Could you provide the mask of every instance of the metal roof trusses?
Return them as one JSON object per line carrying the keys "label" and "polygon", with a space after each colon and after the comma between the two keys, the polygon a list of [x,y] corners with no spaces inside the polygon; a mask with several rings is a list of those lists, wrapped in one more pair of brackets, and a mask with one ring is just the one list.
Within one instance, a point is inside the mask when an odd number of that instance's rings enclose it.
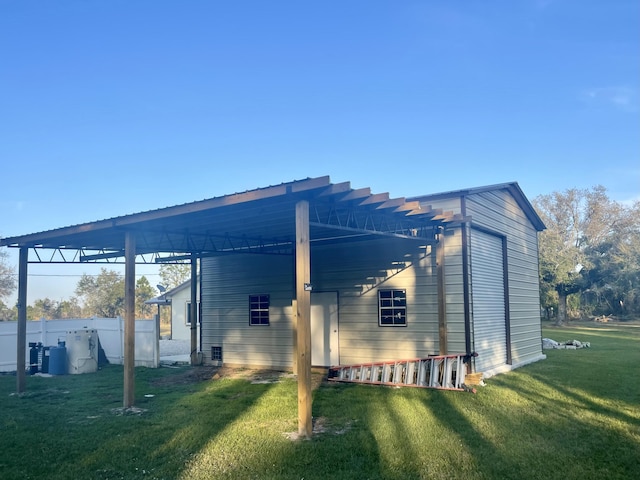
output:
{"label": "metal roof trusses", "polygon": [[449,224],[465,221],[461,216],[425,207],[418,201],[407,201],[403,198],[390,199],[388,193],[372,194],[369,188],[352,189],[349,182],[332,184],[327,176],[296,181],[206,200],[16,237],[0,239],[0,244],[12,247],[26,247],[34,252],[29,263],[122,263],[124,256],[124,238],[126,231],[136,236],[136,263],[158,263],[187,261],[193,256],[199,257],[240,253],[279,254],[292,254],[295,243],[294,211],[297,202],[304,199],[309,202],[310,242],[347,242],[373,236],[388,236],[419,240],[426,245],[435,242],[436,231]]}

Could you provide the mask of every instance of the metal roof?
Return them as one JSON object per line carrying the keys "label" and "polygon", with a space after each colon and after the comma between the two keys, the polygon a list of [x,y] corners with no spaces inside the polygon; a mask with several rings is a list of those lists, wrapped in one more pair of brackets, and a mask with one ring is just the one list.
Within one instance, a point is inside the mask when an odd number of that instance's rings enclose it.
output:
{"label": "metal roof", "polygon": [[[388,194],[372,194],[369,188],[352,189],[350,182],[332,183],[327,176],[296,181],[154,210],[40,232],[0,239],[0,246],[33,248],[38,262],[83,262],[107,260],[124,256],[125,232],[135,233],[137,255],[165,253],[206,256],[239,252],[282,253],[293,248],[295,241],[295,204],[301,200],[309,201],[310,221],[310,237],[312,242],[344,242],[368,236],[380,235],[432,240],[436,229],[444,225],[463,221],[461,216],[426,207],[417,201],[407,201],[403,198],[390,199]],[[43,257],[43,250],[51,250],[57,252]]]}

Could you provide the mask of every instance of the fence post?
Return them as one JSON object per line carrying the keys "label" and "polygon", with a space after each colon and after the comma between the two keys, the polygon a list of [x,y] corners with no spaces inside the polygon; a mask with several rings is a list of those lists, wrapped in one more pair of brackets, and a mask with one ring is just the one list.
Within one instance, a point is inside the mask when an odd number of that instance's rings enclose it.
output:
{"label": "fence post", "polygon": [[156,315],[156,320],[154,323],[154,357],[155,367],[160,367],[160,354],[159,349],[160,343],[159,345],[160,339],[160,319],[159,315]]}
{"label": "fence post", "polygon": [[47,325],[48,325],[46,320],[43,316],[40,320],[41,326],[41,341],[42,345],[46,345],[47,343]]}
{"label": "fence post", "polygon": [[118,328],[118,332],[120,340],[119,345],[119,358],[121,363],[123,364],[124,362],[124,346],[123,325],[123,320],[121,316],[117,317]]}

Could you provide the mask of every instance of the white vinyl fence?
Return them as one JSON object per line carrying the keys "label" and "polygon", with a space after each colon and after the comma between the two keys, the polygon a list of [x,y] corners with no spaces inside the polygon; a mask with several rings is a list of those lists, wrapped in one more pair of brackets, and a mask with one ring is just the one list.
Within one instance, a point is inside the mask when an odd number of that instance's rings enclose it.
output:
{"label": "white vinyl fence", "polygon": [[[124,364],[124,321],[121,317],[115,318],[101,318],[94,317],[83,319],[70,319],[27,321],[27,328],[26,365],[29,366],[29,353],[28,342],[40,342],[45,346],[57,346],[59,340],[66,341],[67,331],[90,329],[97,330],[100,344],[109,362],[113,364]],[[159,367],[159,333],[157,327],[157,320],[135,320],[135,366]],[[0,322],[0,372],[11,372],[17,369],[16,361],[17,351],[17,322]]]}

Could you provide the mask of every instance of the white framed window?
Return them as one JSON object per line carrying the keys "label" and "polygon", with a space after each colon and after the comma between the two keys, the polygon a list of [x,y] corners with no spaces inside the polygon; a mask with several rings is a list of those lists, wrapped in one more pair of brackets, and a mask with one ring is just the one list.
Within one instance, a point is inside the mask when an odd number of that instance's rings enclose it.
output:
{"label": "white framed window", "polygon": [[267,294],[258,294],[254,295],[249,295],[249,309],[250,325],[269,325],[269,316],[270,296]]}
{"label": "white framed window", "polygon": [[379,290],[378,293],[379,319],[379,326],[406,326],[406,311],[407,307],[406,300],[406,290],[402,289],[390,289],[388,290]]}

